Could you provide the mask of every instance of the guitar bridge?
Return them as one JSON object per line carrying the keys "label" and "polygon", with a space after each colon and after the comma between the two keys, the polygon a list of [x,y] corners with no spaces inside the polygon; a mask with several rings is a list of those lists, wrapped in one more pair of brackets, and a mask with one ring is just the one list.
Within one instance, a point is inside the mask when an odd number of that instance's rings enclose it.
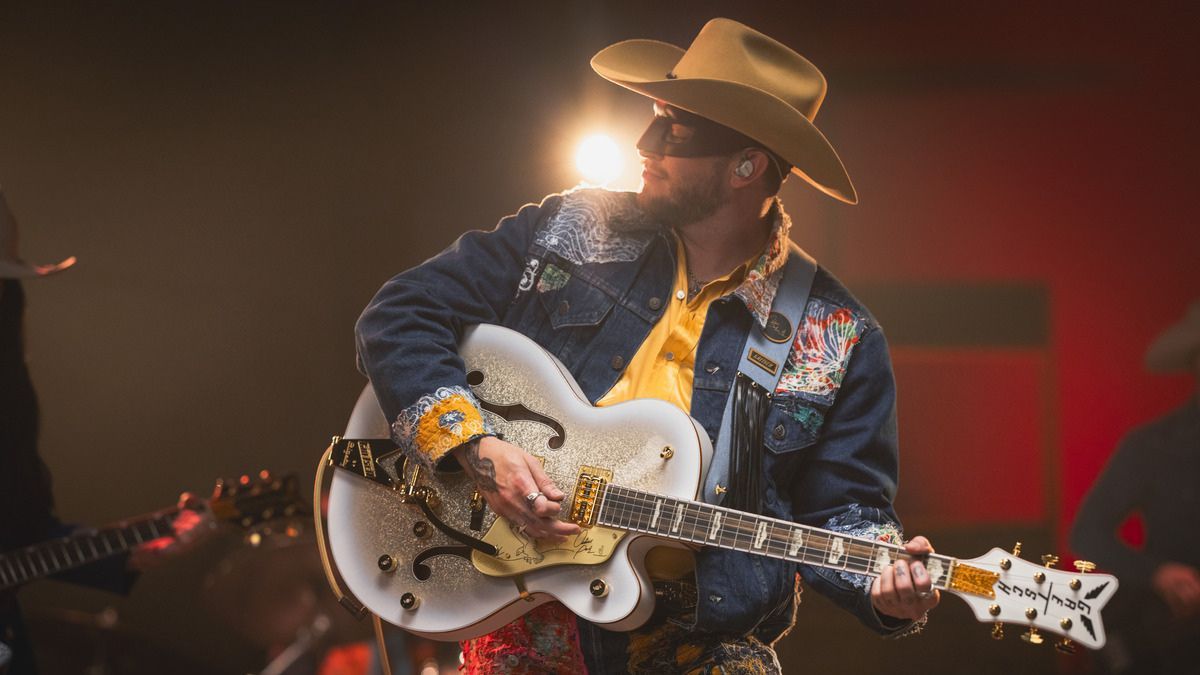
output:
{"label": "guitar bridge", "polygon": [[600,502],[603,489],[612,478],[612,471],[584,465],[581,469],[576,483],[569,520],[581,527],[589,527],[595,524],[595,519],[598,514],[597,508]]}

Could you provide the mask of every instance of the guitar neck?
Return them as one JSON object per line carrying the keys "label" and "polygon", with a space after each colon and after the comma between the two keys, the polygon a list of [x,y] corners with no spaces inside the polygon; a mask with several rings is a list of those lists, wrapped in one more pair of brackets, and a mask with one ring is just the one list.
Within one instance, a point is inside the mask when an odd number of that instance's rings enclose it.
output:
{"label": "guitar neck", "polygon": [[[902,558],[910,558],[899,545],[844,534],[769,517],[738,511],[694,501],[678,499],[609,484],[604,488],[595,523],[606,527],[649,534],[666,539],[728,549],[873,577],[877,577],[891,563]],[[924,559],[935,588],[948,589],[958,560],[945,556],[931,554]]]}
{"label": "guitar neck", "polygon": [[0,554],[0,591],[41,578],[69,570],[130,551],[146,542],[173,534],[172,521],[178,509],[171,509],[101,529],[79,532],[60,539],[40,543]]}

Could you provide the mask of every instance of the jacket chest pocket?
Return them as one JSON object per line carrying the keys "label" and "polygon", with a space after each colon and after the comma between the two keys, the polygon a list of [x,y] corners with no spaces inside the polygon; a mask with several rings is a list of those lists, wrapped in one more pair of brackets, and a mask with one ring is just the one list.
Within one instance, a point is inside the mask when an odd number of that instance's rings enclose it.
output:
{"label": "jacket chest pocket", "polygon": [[778,391],[773,397],[771,407],[766,419],[764,434],[764,442],[769,452],[775,455],[784,455],[810,446],[817,441],[824,423],[827,407],[807,400],[795,394]]}
{"label": "jacket chest pocket", "polygon": [[536,284],[534,291],[543,316],[543,326],[536,338],[538,342],[555,354],[565,363],[571,363],[576,351],[586,345],[597,333],[601,324],[613,309],[615,298],[580,275],[549,263]]}

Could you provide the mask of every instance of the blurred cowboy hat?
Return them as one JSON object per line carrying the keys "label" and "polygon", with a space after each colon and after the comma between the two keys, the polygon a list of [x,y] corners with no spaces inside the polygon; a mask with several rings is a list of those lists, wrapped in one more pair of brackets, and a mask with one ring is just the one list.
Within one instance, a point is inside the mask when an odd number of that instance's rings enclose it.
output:
{"label": "blurred cowboy hat", "polygon": [[717,17],[705,25],[687,50],[655,40],[628,40],[607,47],[595,55],[590,64],[600,76],[630,90],[689,111],[749,136],[793,165],[793,172],[826,194],[847,203],[857,203],[857,194],[837,153],[813,122],[827,90],[825,78],[813,64],[783,44],[736,21]]}
{"label": "blurred cowboy hat", "polygon": [[75,264],[76,258],[72,256],[58,263],[45,265],[37,265],[25,262],[18,256],[18,226],[5,197],[2,188],[0,188],[0,279],[11,279],[46,276],[63,270]]}
{"label": "blurred cowboy hat", "polygon": [[1150,345],[1145,356],[1145,363],[1148,370],[1155,372],[1193,371],[1197,356],[1200,352],[1200,299],[1192,304],[1183,318],[1160,334]]}

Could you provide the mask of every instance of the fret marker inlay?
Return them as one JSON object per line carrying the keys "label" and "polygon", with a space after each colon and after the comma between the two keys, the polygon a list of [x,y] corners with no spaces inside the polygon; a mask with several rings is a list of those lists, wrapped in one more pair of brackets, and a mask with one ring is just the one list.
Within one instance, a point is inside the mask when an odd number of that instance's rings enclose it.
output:
{"label": "fret marker inlay", "polygon": [[759,523],[757,529],[753,546],[757,549],[761,549],[762,548],[767,537],[768,523],[765,521]]}
{"label": "fret marker inlay", "polygon": [[882,548],[878,550],[875,562],[874,571],[881,574],[887,566],[891,564],[891,560],[890,551],[886,548]]}
{"label": "fret marker inlay", "polygon": [[709,540],[715,540],[719,532],[721,524],[721,512],[718,511],[713,513],[712,523],[708,537]]}
{"label": "fret marker inlay", "polygon": [[656,499],[654,511],[650,523],[650,529],[655,530],[657,527],[658,520],[660,516],[663,503],[663,499]]}
{"label": "fret marker inlay", "polygon": [[803,540],[804,538],[802,530],[797,528],[793,530],[790,544],[787,552],[789,557],[795,557],[803,545]]}
{"label": "fret marker inlay", "polygon": [[835,565],[838,564],[845,552],[845,547],[844,540],[839,538],[833,538],[829,551],[828,562]]}

